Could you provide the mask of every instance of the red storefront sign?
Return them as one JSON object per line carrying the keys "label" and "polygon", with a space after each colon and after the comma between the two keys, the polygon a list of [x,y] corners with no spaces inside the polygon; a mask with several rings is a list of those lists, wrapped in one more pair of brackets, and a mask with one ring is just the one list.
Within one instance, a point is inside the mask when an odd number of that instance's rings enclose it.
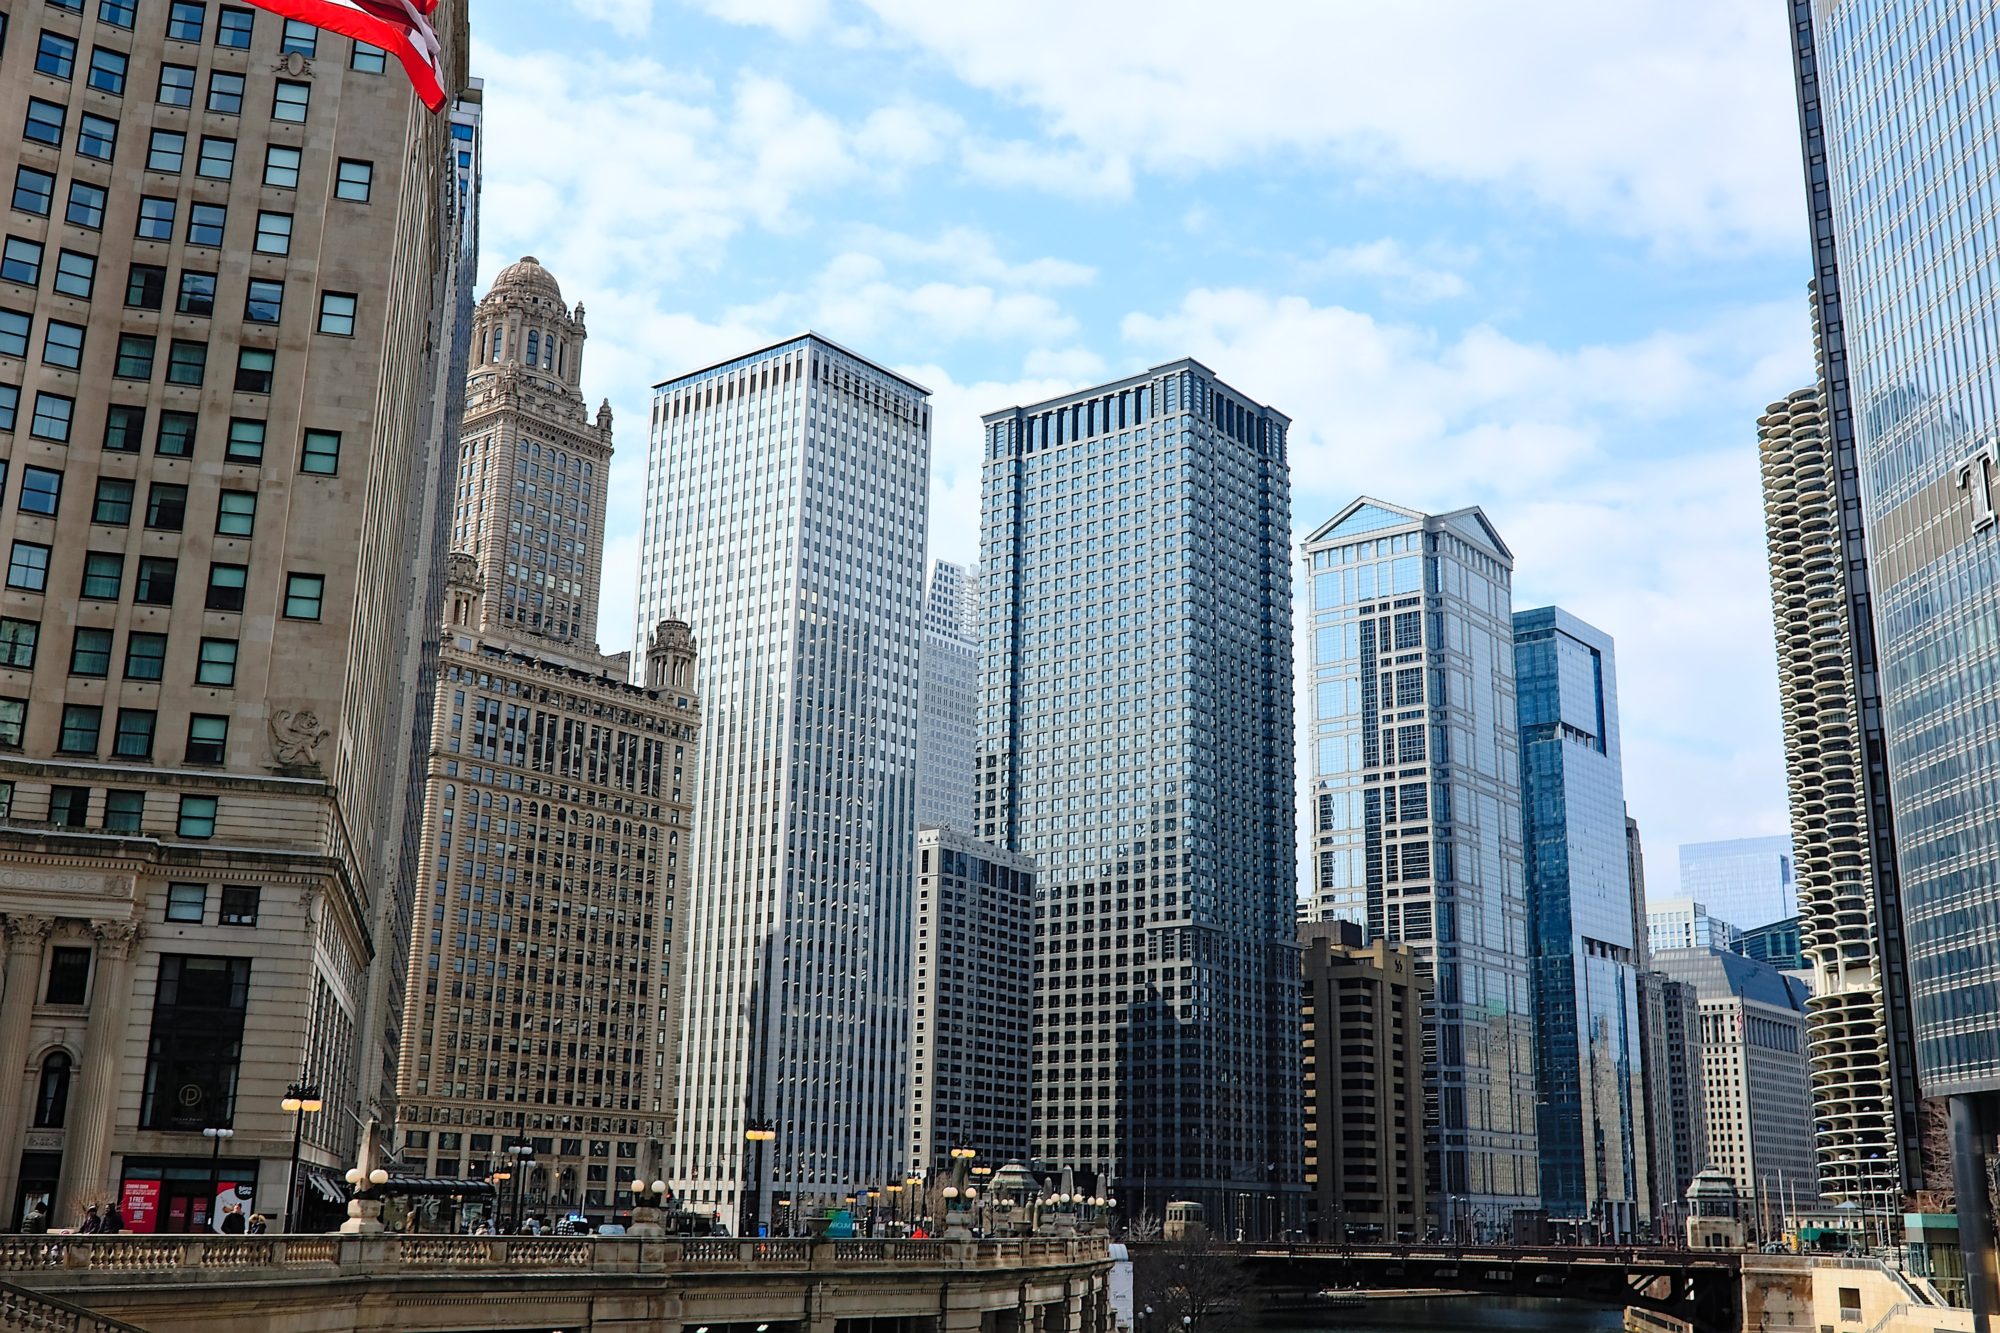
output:
{"label": "red storefront sign", "polygon": [[159,1180],[123,1180],[120,1208],[126,1230],[136,1233],[156,1233],[161,1185]]}

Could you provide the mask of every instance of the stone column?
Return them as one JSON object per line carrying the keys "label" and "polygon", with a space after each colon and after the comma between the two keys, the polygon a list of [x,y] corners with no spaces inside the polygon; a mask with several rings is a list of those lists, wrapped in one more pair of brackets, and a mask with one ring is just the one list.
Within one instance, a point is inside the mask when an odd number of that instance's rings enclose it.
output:
{"label": "stone column", "polygon": [[132,958],[143,929],[138,922],[95,923],[97,940],[90,991],[90,1004],[80,1076],[71,1089],[60,1190],[51,1218],[68,1224],[86,1205],[114,1200],[117,1186],[110,1178],[109,1150],[118,1108],[119,1079],[127,1046],[129,1005],[132,988]]}
{"label": "stone column", "polygon": [[25,1139],[22,1109],[28,1098],[24,1091],[32,1013],[44,949],[55,922],[47,917],[9,916],[4,925],[5,949],[5,984],[0,987],[0,1209],[11,1210],[18,1189],[21,1146]]}

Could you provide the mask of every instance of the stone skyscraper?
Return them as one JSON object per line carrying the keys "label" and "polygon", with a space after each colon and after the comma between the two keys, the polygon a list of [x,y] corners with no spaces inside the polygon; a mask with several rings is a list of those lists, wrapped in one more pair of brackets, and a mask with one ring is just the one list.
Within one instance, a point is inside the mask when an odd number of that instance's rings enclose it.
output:
{"label": "stone skyscraper", "polygon": [[1553,1219],[1585,1219],[1600,1241],[1630,1241],[1652,1213],[1638,979],[1644,948],[1635,931],[1633,862],[1624,802],[1613,645],[1609,636],[1557,607],[1518,612],[1513,618],[1532,987],[1537,1035],[1538,1131],[1542,1201]]}
{"label": "stone skyscraper", "polygon": [[1287,418],[1220,382],[1204,365],[1184,360],[1059,398],[986,415],[981,565],[986,592],[977,825],[985,840],[1034,857],[1038,873],[1034,928],[1033,1150],[1047,1167],[1075,1167],[1131,1215],[1163,1215],[1169,1200],[1199,1201],[1219,1234],[1265,1235],[1298,1222],[1302,1209],[1298,1040],[1300,968],[1295,932]]}
{"label": "stone skyscraper", "polygon": [[1515,1209],[1539,1206],[1536,1121],[1511,590],[1512,555],[1478,508],[1431,516],[1362,497],[1313,533],[1303,546],[1311,600],[1312,792],[1315,918],[1357,921],[1369,935],[1412,945],[1433,988],[1427,1024],[1427,1116],[1432,1130],[1431,1199],[1446,1232],[1483,1238],[1506,1233]]}
{"label": "stone skyscraper", "polygon": [[597,654],[593,629],[611,442],[608,408],[591,417],[580,391],[585,336],[580,311],[569,314],[555,279],[531,257],[504,268],[474,314],[439,678],[423,801],[424,820],[396,1090],[405,1157],[434,1176],[479,1176],[496,1167],[512,1142],[529,1144],[537,1164],[519,1186],[526,1202],[608,1215],[636,1173],[651,1179],[671,1132],[680,951],[673,915],[692,829],[692,775],[698,735],[692,639],[685,624],[665,621],[651,630],[645,686],[629,684],[630,658]]}
{"label": "stone skyscraper", "polygon": [[933,563],[925,595],[920,673],[917,822],[919,827],[946,827],[964,831],[972,830],[980,642],[978,570],[940,560]]}
{"label": "stone skyscraper", "polygon": [[[640,625],[671,616],[687,620],[703,643],[699,837],[678,912],[689,958],[674,1178],[693,1203],[735,1225],[788,1197],[799,1210],[890,1180],[905,1162],[919,664],[931,421],[927,390],[810,333],[659,384],[654,393],[640,572]],[[769,1125],[770,1141],[745,1142],[749,1125]]]}

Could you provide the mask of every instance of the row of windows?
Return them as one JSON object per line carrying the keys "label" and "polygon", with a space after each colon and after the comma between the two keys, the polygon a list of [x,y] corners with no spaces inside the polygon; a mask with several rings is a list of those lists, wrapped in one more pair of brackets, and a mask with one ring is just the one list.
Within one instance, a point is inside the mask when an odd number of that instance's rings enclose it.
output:
{"label": "row of windows", "polygon": [[[115,404],[108,406],[102,449],[111,453],[139,453],[145,435],[147,410],[144,406]],[[155,453],[167,457],[193,457],[199,419],[196,413],[162,409],[155,438]],[[261,466],[267,441],[267,423],[260,419],[231,417],[226,439],[225,462]],[[38,393],[30,431],[38,438],[68,444],[75,402],[67,396],[42,392]],[[338,473],[342,433],[308,428],[302,435],[299,471],[307,475],[330,476]],[[19,387],[0,384],[0,431],[12,432],[17,427]],[[0,460],[0,483],[4,483],[4,460]],[[54,513],[54,509],[30,509],[30,512]],[[48,483],[38,480],[37,486],[45,489]],[[244,369],[239,360],[239,376]]]}
{"label": "row of windows", "polygon": [[[52,173],[21,165],[17,170],[12,202],[13,210],[39,217],[49,216],[54,205],[56,178]],[[228,212],[225,204],[191,202],[183,235],[189,246],[213,249],[223,247]],[[172,197],[142,196],[133,233],[140,240],[171,242],[177,225],[178,203]],[[102,230],[107,199],[105,188],[77,180],[71,184],[65,211],[65,221],[88,230]],[[257,253],[278,256],[290,255],[295,218],[293,213],[259,209],[252,247]],[[344,161],[336,188],[341,197],[365,202],[372,187],[372,164],[356,160]],[[288,188],[296,188],[299,165],[298,150],[273,147],[267,153],[265,180],[289,182]]]}
{"label": "row of windows", "polygon": [[[212,40],[218,48],[249,50],[255,33],[255,11],[245,6],[219,6]],[[170,0],[165,35],[175,42],[201,42],[208,25],[207,5],[201,0]],[[280,51],[317,59],[319,31],[312,23],[284,18],[280,46]],[[136,28],[138,0],[97,0],[97,20],[129,32]],[[363,72],[382,73],[386,66],[385,51],[363,42],[355,42],[349,67]],[[50,0],[49,8],[81,15],[84,9],[83,0]],[[0,21],[0,39],[4,39],[5,25]]]}
{"label": "row of windows", "polygon": [[[85,326],[51,318],[44,321],[42,363],[62,369],[80,370],[87,331]],[[151,334],[120,333],[114,365],[115,378],[150,381],[159,362],[159,339]],[[171,338],[165,363],[166,383],[198,388],[205,382],[209,348],[204,341]],[[233,389],[240,393],[270,394],[275,367],[275,352],[269,349],[239,348]],[[358,299],[353,293],[328,292],[321,295],[317,331],[344,338],[354,333]],[[0,356],[26,359],[31,340],[32,315],[0,306]],[[183,301],[188,300],[189,278],[206,280],[207,286],[194,288],[210,309],[213,301],[212,274],[183,274]]]}
{"label": "row of windows", "polygon": [[[104,708],[96,705],[66,704],[63,709],[57,752],[66,756],[101,756]],[[114,717],[112,757],[146,760],[152,759],[157,729],[157,710],[118,707]],[[228,719],[225,715],[191,715],[184,745],[184,762],[198,765],[221,765],[226,754]],[[29,708],[27,699],[0,696],[0,747],[17,750],[22,747]],[[78,806],[73,820],[52,815],[52,823],[82,825],[82,806]],[[55,789],[59,792],[73,790],[87,793],[87,789]],[[114,831],[137,831],[136,821],[132,828]]]}
{"label": "row of windows", "polygon": [[[113,630],[88,626],[74,629],[68,674],[88,678],[107,678],[113,657]],[[134,631],[128,634],[123,676],[128,681],[157,682],[163,679],[168,640],[166,634]],[[0,667],[32,671],[37,660],[41,627],[40,622],[11,617],[0,617]],[[196,684],[225,688],[234,686],[239,652],[238,640],[203,637],[200,642],[194,678]]]}
{"label": "row of windows", "polygon": [[[45,544],[16,540],[10,550],[6,586],[16,591],[46,593],[52,548]],[[172,605],[178,581],[178,560],[171,557],[140,557],[132,597],[140,605]],[[117,600],[121,597],[125,556],[114,552],[88,551],[86,557],[80,597],[89,600]],[[283,610],[288,619],[319,621],[324,597],[324,575],[288,573]],[[206,609],[242,612],[248,570],[243,564],[211,564]]]}

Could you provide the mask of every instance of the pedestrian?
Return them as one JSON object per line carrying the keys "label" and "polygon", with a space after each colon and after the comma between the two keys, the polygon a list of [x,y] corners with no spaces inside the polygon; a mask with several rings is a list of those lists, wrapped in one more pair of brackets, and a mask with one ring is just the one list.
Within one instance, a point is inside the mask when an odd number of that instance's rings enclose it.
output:
{"label": "pedestrian", "polygon": [[118,1234],[124,1231],[125,1227],[124,1219],[115,1201],[106,1206],[100,1228],[100,1232],[104,1234]]}
{"label": "pedestrian", "polygon": [[45,1234],[48,1229],[48,1216],[42,1201],[37,1199],[31,1205],[23,1220],[23,1230],[25,1234]]}
{"label": "pedestrian", "polygon": [[224,1215],[221,1222],[220,1230],[226,1234],[244,1234],[246,1227],[240,1204],[230,1204],[225,1206]]}
{"label": "pedestrian", "polygon": [[246,1229],[246,1234],[260,1235],[268,1233],[268,1219],[262,1213],[253,1213],[250,1217]]}
{"label": "pedestrian", "polygon": [[93,1204],[86,1207],[85,1216],[76,1229],[76,1234],[96,1234],[102,1230],[102,1224],[97,1206]]}

